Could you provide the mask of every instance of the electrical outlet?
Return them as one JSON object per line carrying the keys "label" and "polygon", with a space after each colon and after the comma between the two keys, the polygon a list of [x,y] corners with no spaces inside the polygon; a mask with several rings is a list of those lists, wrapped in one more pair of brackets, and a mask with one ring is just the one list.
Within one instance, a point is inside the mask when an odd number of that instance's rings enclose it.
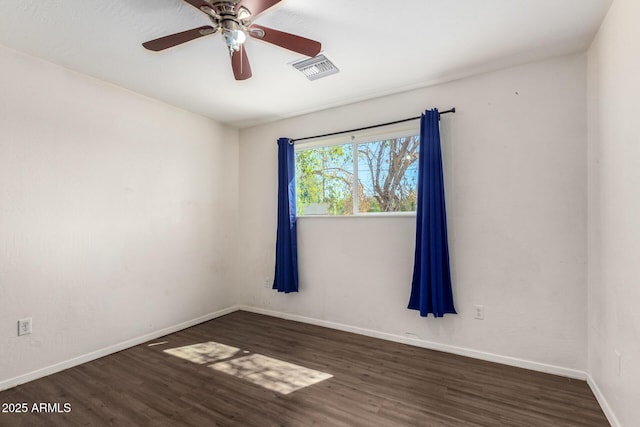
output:
{"label": "electrical outlet", "polygon": [[267,278],[264,281],[264,288],[266,288],[268,289],[272,287],[272,283],[271,279]]}
{"label": "electrical outlet", "polygon": [[26,318],[18,320],[18,336],[27,335],[32,333],[32,318]]}
{"label": "electrical outlet", "polygon": [[478,320],[484,320],[484,306],[482,305],[474,305],[475,313],[474,318]]}

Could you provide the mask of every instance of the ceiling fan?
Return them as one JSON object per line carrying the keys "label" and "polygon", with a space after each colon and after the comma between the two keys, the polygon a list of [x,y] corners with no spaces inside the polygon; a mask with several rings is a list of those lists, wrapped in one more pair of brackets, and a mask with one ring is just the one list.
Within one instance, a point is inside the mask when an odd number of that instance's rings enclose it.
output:
{"label": "ceiling fan", "polygon": [[146,50],[159,51],[205,36],[216,33],[219,29],[229,50],[235,80],[245,80],[252,76],[251,70],[244,44],[248,36],[312,57],[320,53],[321,49],[321,43],[310,39],[251,23],[253,19],[282,0],[249,0],[227,1],[205,0],[183,0],[204,13],[208,16],[212,24],[169,35],[143,43]]}

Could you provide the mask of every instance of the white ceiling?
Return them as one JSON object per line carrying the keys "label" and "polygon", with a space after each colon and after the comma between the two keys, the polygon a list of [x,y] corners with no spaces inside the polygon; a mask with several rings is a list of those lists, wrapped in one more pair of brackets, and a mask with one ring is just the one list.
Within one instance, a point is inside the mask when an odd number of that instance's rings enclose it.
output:
{"label": "white ceiling", "polygon": [[0,5],[0,44],[16,49],[234,126],[242,127],[411,89],[539,59],[586,50],[612,0],[407,0],[403,1],[363,0],[285,0],[256,19],[256,23],[321,41],[324,51],[342,71],[338,74],[311,83],[289,64],[302,56],[251,38],[246,45],[254,76],[246,81],[234,81],[227,50],[218,33],[159,53],[146,51],[140,43],[157,37],[209,24],[207,16],[181,0],[1,0]]}

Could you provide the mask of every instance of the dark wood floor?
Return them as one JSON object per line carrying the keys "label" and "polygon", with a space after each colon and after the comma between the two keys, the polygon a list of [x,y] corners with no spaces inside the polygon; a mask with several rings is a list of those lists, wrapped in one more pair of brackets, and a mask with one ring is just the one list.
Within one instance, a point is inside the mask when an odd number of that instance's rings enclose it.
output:
{"label": "dark wood floor", "polygon": [[[150,342],[0,393],[0,403],[25,402],[30,406],[38,402],[70,404],[71,413],[52,413],[0,414],[0,426],[78,426],[82,425],[157,426],[443,426],[609,426],[586,382],[501,365],[245,312],[236,312],[154,341],[168,341],[162,345],[149,346]],[[213,341],[332,374],[332,378],[286,395],[279,394],[230,375],[166,354],[163,349]]]}

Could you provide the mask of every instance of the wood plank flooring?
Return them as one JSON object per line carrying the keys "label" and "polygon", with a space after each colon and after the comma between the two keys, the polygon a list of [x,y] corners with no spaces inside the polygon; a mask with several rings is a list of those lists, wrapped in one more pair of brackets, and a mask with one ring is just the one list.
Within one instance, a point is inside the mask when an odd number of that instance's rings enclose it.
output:
{"label": "wood plank flooring", "polygon": [[[472,359],[246,312],[237,312],[100,359],[0,393],[0,404],[26,402],[30,409],[34,403],[61,403],[71,404],[71,413],[50,413],[0,414],[0,426],[261,426],[382,426],[386,427],[401,426],[608,426],[605,416],[585,382]],[[259,354],[331,374],[331,378],[287,395],[283,395],[222,372],[167,354],[163,350],[210,341],[216,342]],[[166,344],[148,346],[163,340]]]}

